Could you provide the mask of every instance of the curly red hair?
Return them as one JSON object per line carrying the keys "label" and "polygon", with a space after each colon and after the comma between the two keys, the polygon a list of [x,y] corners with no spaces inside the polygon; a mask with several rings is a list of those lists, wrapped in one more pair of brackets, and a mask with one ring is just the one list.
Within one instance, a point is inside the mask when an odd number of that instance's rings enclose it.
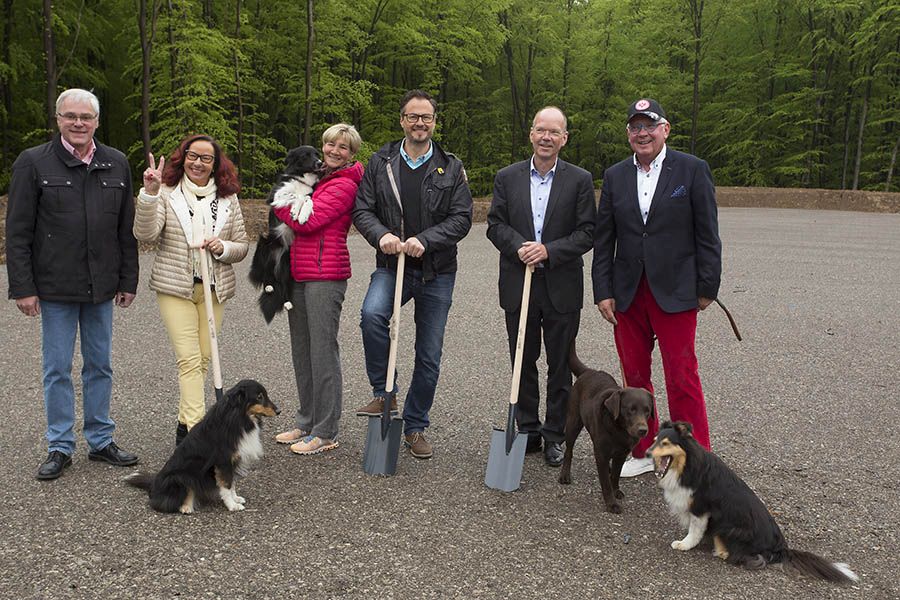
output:
{"label": "curly red hair", "polygon": [[226,156],[219,143],[211,136],[200,134],[186,137],[167,160],[162,176],[162,182],[168,186],[173,187],[179,183],[184,175],[184,164],[186,151],[195,141],[207,141],[214,147],[215,158],[212,173],[217,189],[217,194],[220,198],[240,193],[240,185],[236,168],[230,159]]}

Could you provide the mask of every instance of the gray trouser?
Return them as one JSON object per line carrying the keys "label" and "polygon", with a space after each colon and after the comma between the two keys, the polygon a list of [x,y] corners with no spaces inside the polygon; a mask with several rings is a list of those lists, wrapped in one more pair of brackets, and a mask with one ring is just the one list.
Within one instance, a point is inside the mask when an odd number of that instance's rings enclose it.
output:
{"label": "gray trouser", "polygon": [[293,363],[299,399],[296,427],[321,438],[336,439],[342,407],[342,379],[338,337],[341,309],[347,287],[346,280],[329,281],[294,282],[291,300],[294,308],[288,312]]}

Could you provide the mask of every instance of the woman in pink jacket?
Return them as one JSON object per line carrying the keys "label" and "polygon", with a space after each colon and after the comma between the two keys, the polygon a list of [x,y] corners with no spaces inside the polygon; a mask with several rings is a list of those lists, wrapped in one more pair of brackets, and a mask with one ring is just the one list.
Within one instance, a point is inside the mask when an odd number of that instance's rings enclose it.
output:
{"label": "woman in pink jacket", "polygon": [[338,335],[341,310],[351,270],[347,238],[356,191],[363,174],[363,166],[354,159],[361,145],[360,135],[353,126],[341,123],[328,128],[323,135],[323,174],[312,196],[313,212],[303,225],[292,218],[289,207],[275,209],[276,216],[294,229],[295,237],[289,253],[294,282],[291,298],[293,309],[288,312],[293,362],[299,398],[295,429],[279,433],[275,438],[278,443],[291,444],[292,452],[303,455],[317,454],[338,447],[337,436],[342,407],[342,380]]}

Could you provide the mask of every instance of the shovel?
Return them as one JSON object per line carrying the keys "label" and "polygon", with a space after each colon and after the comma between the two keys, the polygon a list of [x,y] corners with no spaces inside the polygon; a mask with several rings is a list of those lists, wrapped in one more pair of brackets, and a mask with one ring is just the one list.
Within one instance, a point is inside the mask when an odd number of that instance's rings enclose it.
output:
{"label": "shovel", "polygon": [[204,293],[204,303],[207,316],[211,353],[211,360],[216,399],[217,403],[223,399],[223,386],[214,314],[207,254],[207,249],[199,247],[203,237],[202,225],[195,223],[193,234],[194,247],[200,250],[200,258],[201,276]]}
{"label": "shovel", "polygon": [[369,416],[363,463],[364,472],[371,475],[393,475],[396,471],[402,432],[402,417],[391,417],[391,407],[396,397],[395,372],[401,304],[405,265],[405,255],[402,251],[398,257],[392,317],[390,323],[390,345],[385,386],[392,385],[391,393],[384,398],[382,416]]}
{"label": "shovel", "polygon": [[490,488],[508,492],[514,491],[519,488],[524,461],[527,439],[526,435],[516,436],[515,420],[519,390],[527,317],[530,295],[533,267],[526,265],[525,269],[516,347],[509,402],[506,430],[497,428],[493,429],[485,479],[485,485]]}

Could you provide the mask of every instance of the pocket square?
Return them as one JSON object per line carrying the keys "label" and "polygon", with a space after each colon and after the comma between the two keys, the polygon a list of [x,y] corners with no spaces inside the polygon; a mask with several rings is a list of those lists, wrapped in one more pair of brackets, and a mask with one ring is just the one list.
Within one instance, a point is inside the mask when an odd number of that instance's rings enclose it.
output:
{"label": "pocket square", "polygon": [[679,185],[672,193],[670,197],[673,198],[678,198],[687,196],[687,192],[685,186]]}

